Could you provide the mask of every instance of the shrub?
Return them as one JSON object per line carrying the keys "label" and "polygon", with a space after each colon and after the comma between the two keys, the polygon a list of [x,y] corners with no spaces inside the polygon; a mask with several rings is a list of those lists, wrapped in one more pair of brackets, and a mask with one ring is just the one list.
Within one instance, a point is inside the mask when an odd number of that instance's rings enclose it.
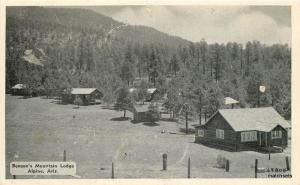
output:
{"label": "shrub", "polygon": [[219,168],[225,168],[226,166],[226,164],[227,158],[219,154],[217,157],[216,162],[216,167]]}

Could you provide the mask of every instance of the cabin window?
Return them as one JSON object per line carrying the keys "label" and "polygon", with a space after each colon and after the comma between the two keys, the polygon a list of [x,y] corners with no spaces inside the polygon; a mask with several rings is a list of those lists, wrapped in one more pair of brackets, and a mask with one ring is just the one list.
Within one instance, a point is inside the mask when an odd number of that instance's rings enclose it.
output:
{"label": "cabin window", "polygon": [[282,138],[282,131],[280,130],[274,130],[276,131],[272,131],[271,134],[271,138],[273,139]]}
{"label": "cabin window", "polygon": [[224,130],[220,129],[216,129],[216,138],[223,139],[224,139]]}
{"label": "cabin window", "polygon": [[200,129],[198,129],[198,136],[200,137],[204,137],[204,130]]}
{"label": "cabin window", "polygon": [[255,131],[249,131],[247,132],[241,132],[241,142],[246,142],[257,141],[257,132]]}

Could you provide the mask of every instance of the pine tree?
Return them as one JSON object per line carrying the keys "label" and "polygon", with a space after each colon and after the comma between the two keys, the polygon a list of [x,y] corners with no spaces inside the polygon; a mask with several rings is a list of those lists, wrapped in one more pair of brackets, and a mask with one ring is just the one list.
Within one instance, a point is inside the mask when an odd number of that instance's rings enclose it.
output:
{"label": "pine tree", "polygon": [[202,66],[203,70],[203,73],[205,76],[206,72],[206,66],[208,54],[208,45],[207,43],[203,38],[200,42],[200,50],[202,63],[203,67]]}
{"label": "pine tree", "polygon": [[179,69],[179,61],[176,55],[177,54],[173,54],[171,60],[170,59],[170,64],[171,68],[174,73],[175,78],[176,77],[176,73]]}
{"label": "pine tree", "polygon": [[124,88],[124,87],[118,90],[118,96],[117,101],[115,105],[116,110],[120,110],[124,111],[124,113],[123,117],[125,118],[126,116],[126,111],[129,110],[133,110],[133,100],[130,95],[128,88]]}

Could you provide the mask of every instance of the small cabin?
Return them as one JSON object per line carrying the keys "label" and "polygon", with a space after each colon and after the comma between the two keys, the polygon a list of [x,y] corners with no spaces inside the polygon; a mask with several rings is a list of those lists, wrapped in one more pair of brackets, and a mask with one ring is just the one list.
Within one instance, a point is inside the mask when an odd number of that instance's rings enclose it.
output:
{"label": "small cabin", "polygon": [[196,127],[195,138],[195,142],[204,144],[226,150],[237,151],[249,150],[262,151],[267,151],[273,148],[279,148],[283,149],[287,147],[288,143],[288,134],[286,129],[289,125],[285,119],[271,107],[266,107],[264,108],[254,108],[232,109],[223,109],[219,110],[212,116],[208,120],[205,124]]}
{"label": "small cabin", "polygon": [[137,122],[135,123],[142,122],[154,122],[159,120],[160,119],[160,115],[159,112],[156,112],[149,110],[149,104],[144,104],[142,105],[135,105],[133,112],[133,122]]}
{"label": "small cabin", "polygon": [[230,97],[226,97],[225,96],[224,101],[225,108],[235,108],[235,106],[239,104],[239,101],[236,100]]}
{"label": "small cabin", "polygon": [[[145,103],[146,102],[153,102],[151,101],[156,100],[159,99],[155,97],[159,96],[159,92],[157,88],[148,88],[146,91]],[[138,89],[134,87],[130,88],[128,90],[130,94],[138,93]]]}
{"label": "small cabin", "polygon": [[28,89],[26,84],[18,84],[14,85],[11,89],[11,94],[17,96],[24,96],[28,95]]}
{"label": "small cabin", "polygon": [[157,88],[148,88],[147,91],[147,96],[146,101],[149,102],[150,102],[155,99],[156,96],[159,96],[159,92]]}
{"label": "small cabin", "polygon": [[97,88],[72,88],[70,92],[68,94],[66,90],[65,91],[63,94],[63,98],[62,99],[64,103],[72,103],[78,105],[88,105],[95,104],[98,102],[99,102],[103,95]]}

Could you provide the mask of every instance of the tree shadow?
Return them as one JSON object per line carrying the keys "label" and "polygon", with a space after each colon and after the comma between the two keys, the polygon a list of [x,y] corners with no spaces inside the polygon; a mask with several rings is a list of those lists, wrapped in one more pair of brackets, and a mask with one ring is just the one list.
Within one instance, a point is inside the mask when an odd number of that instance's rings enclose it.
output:
{"label": "tree shadow", "polygon": [[186,128],[179,128],[179,132],[187,134],[195,134],[195,129],[193,128],[188,128],[188,132],[186,132]]}
{"label": "tree shadow", "polygon": [[141,123],[141,121],[131,120],[131,123],[135,124],[140,123]]}
{"label": "tree shadow", "polygon": [[144,122],[143,125],[152,127],[157,126],[159,126],[159,124],[155,122]]}
{"label": "tree shadow", "polygon": [[42,96],[39,98],[44,99],[54,99],[54,98],[50,96],[46,97],[48,96]]}
{"label": "tree shadow", "polygon": [[98,105],[103,103],[100,102],[92,102],[94,103],[90,103],[90,105]]}
{"label": "tree shadow", "polygon": [[231,146],[231,147],[224,145],[218,144],[213,142],[205,141],[199,141],[194,143],[199,144],[200,144],[207,147],[212,148],[229,152],[240,152],[251,151],[257,152],[263,154],[268,154],[270,152],[268,150],[271,150],[270,153],[271,154],[277,153],[281,153],[283,151],[275,151],[271,149],[273,147],[266,149],[263,147],[257,147],[249,146],[239,147],[238,146],[237,151],[236,150],[235,146]]}
{"label": "tree shadow", "polygon": [[[212,141],[213,142],[205,141],[198,141],[193,143],[200,144],[207,147],[212,148],[219,150],[221,150],[229,152],[236,152],[252,151],[257,152],[263,154],[268,154],[269,152],[262,147],[255,147],[249,146],[240,148],[239,147],[237,151],[235,149],[235,147],[228,147],[228,146],[215,143]],[[282,153],[281,152],[275,151],[271,149],[270,154],[278,153]]]}
{"label": "tree shadow", "polygon": [[100,107],[103,109],[112,110],[116,110],[115,106],[110,106],[104,105]]}
{"label": "tree shadow", "polygon": [[[263,154],[268,154],[268,153],[272,154],[277,153],[282,153],[284,150],[284,148],[278,149],[280,148],[276,148],[271,146],[272,147],[252,147],[252,150]],[[244,151],[243,150],[240,150],[240,151]],[[246,151],[248,150],[244,150],[245,151]]]}
{"label": "tree shadow", "polygon": [[175,118],[160,118],[160,121],[171,122],[177,122],[177,119]]}
{"label": "tree shadow", "polygon": [[130,117],[115,117],[117,118],[112,118],[109,120],[114,121],[125,121],[130,120]]}
{"label": "tree shadow", "polygon": [[207,142],[195,142],[196,144],[200,144],[207,147],[212,148],[219,150],[221,150],[229,152],[237,152],[232,148],[228,147],[215,144]]}
{"label": "tree shadow", "polygon": [[29,99],[33,97],[30,96],[18,96],[17,99]]}
{"label": "tree shadow", "polygon": [[60,100],[54,100],[49,103],[51,103],[59,105],[65,105],[69,104]]}

